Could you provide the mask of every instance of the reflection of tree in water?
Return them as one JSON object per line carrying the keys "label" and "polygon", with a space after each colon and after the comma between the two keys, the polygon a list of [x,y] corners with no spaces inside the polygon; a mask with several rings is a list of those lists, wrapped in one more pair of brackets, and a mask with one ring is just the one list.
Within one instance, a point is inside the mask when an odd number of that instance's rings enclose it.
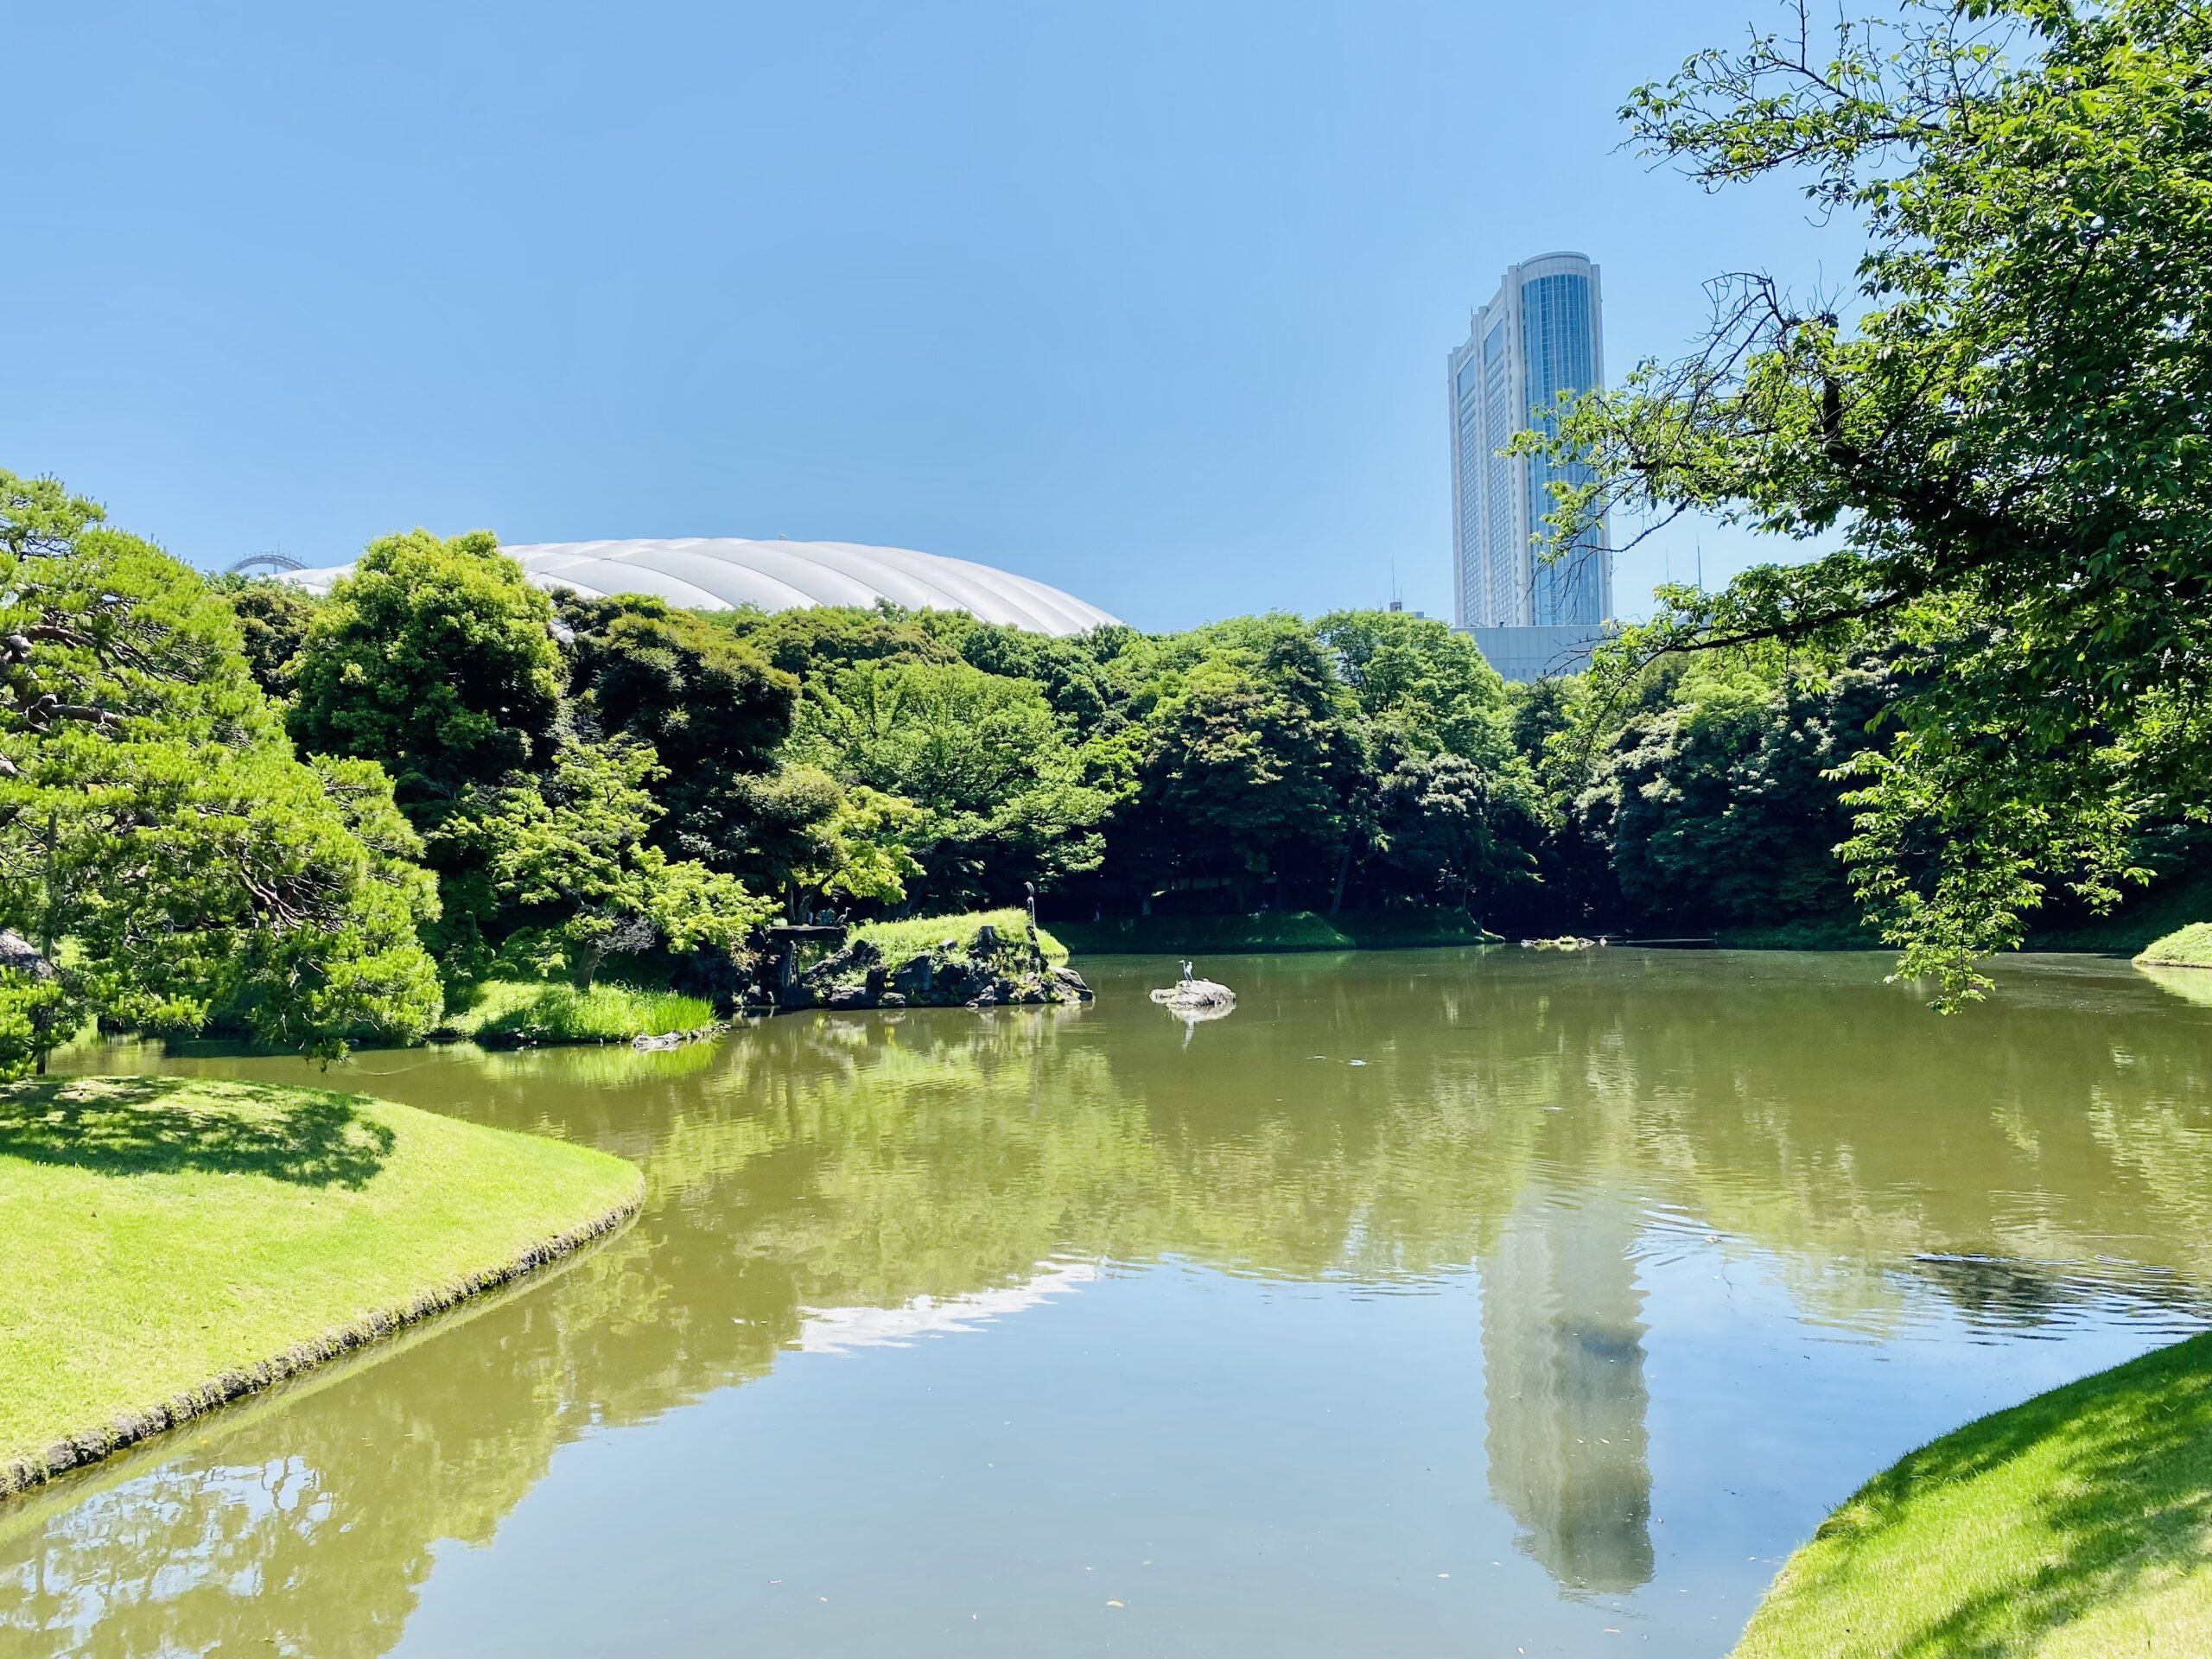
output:
{"label": "reflection of tree in water", "polygon": [[[2202,1283],[2212,1241],[2202,1018],[2130,983],[2091,1009],[1999,1004],[1940,1021],[1867,963],[1761,958],[1754,971],[1621,952],[1538,962],[1510,953],[1258,963],[1239,973],[1239,1012],[1185,1049],[1143,1008],[781,1019],[709,1049],[370,1056],[341,1079],[268,1061],[201,1069],[350,1087],[607,1147],[645,1166],[651,1197],[637,1225],[547,1281],[282,1401],[210,1421],[211,1467],[149,1453],[0,1510],[0,1651],[29,1625],[90,1624],[86,1652],[156,1655],[244,1641],[257,1651],[375,1654],[394,1642],[440,1539],[485,1540],[565,1443],[598,1427],[636,1423],[771,1368],[817,1308],[894,1308],[918,1296],[973,1297],[1025,1281],[1055,1255],[1144,1262],[1170,1253],[1236,1273],[1405,1283],[1482,1262],[1493,1489],[1561,1583],[1602,1591],[1648,1577],[1640,1310],[1630,1256],[1643,1204],[1663,1205],[1772,1255],[1812,1315],[1874,1327],[1898,1315],[1916,1282],[1986,1307],[1990,1276],[1927,1268],[1929,1256],[2085,1262],[2113,1250]],[[1999,1299],[2024,1318],[2078,1292],[2022,1274]]]}
{"label": "reflection of tree in water", "polygon": [[2037,1330],[2064,1322],[2070,1315],[2092,1309],[2102,1316],[2120,1309],[2134,1315],[2161,1313],[2198,1320],[2212,1316],[2212,1300],[2197,1286],[2163,1272],[2132,1270],[2123,1263],[2040,1263],[1975,1256],[1937,1254],[1917,1256],[1909,1269],[1916,1278],[1937,1288],[1959,1312],[1968,1331],[1983,1335]]}
{"label": "reflection of tree in water", "polygon": [[[161,1462],[161,1442],[124,1464],[120,1478],[98,1468],[0,1512],[0,1651],[163,1656],[242,1650],[346,1659],[385,1653],[397,1639],[441,1540],[487,1542],[500,1521],[544,1473],[555,1449],[588,1426],[581,1402],[567,1395],[563,1325],[543,1299],[516,1295],[461,1318],[454,1341],[425,1332],[385,1363],[346,1369],[276,1410],[252,1404],[188,1430],[219,1442],[213,1463]],[[63,1638],[47,1649],[10,1645],[33,1630]]]}

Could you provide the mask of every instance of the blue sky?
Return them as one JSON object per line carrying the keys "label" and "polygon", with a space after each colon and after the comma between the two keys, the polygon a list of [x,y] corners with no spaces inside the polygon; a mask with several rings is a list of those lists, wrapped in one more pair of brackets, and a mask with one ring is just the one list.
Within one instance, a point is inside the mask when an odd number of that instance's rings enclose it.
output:
{"label": "blue sky", "polygon": [[[1608,371],[1678,350],[1700,323],[1707,276],[1759,265],[1802,283],[1847,278],[1857,245],[1847,227],[1815,231],[1787,189],[1714,198],[1621,150],[1614,111],[1631,84],[1782,15],[1768,0],[1553,0],[1553,3],[1006,3],[125,8],[87,3],[10,9],[14,78],[6,123],[14,251],[0,266],[0,467],[60,475],[130,527],[206,567],[264,549],[333,563],[394,527],[492,528],[510,542],[694,533],[831,538],[911,546],[1019,569],[1154,628],[1272,607],[1309,612],[1388,599],[1448,614],[1448,480],[1443,360],[1509,261],[1558,247],[1586,251],[1605,267]],[[1620,561],[1616,594],[1625,613],[1692,556],[1687,529]],[[1754,556],[1747,537],[1706,532],[1707,581]]]}

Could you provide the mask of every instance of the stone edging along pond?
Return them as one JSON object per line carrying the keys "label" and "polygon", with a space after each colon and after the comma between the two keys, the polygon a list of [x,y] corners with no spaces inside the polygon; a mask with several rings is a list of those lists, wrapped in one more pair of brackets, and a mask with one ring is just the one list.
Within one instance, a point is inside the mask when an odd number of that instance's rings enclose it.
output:
{"label": "stone edging along pond", "polygon": [[38,1452],[0,1461],[0,1500],[35,1486],[357,1350],[489,1290],[496,1289],[620,1229],[637,1215],[646,1194],[642,1172],[627,1198],[599,1215],[526,1249],[507,1262],[426,1290],[397,1308],[380,1310],[301,1343],[250,1367],[233,1369],[157,1405],[119,1415],[106,1424],[66,1437]]}

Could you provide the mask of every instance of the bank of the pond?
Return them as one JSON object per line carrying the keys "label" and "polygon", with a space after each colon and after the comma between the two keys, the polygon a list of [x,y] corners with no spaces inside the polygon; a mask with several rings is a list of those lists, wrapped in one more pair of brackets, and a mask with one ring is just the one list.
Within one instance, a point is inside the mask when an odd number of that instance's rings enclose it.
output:
{"label": "bank of the pond", "polygon": [[491,1046],[626,1042],[638,1037],[700,1032],[715,1023],[713,1004],[696,996],[602,981],[585,989],[559,982],[491,981],[476,987],[461,1007],[448,1009],[435,1035],[445,1039],[473,1039]]}
{"label": "bank of the pond", "polygon": [[384,1101],[313,1089],[190,1077],[46,1077],[0,1089],[0,1495],[31,1484],[326,1360],[545,1262],[620,1224],[643,1199],[643,1175],[626,1161],[563,1141],[492,1129]]}
{"label": "bank of the pond", "polygon": [[1496,943],[1500,939],[1463,912],[1447,910],[1344,912],[1332,916],[1309,912],[1147,917],[1087,922],[1053,921],[1052,928],[1067,947],[1077,956],[1116,954],[1233,954],[1423,948]]}
{"label": "bank of the pond", "polygon": [[2134,959],[2143,966],[2212,969],[2212,923],[2198,922],[2183,927],[2152,942]]}
{"label": "bank of the pond", "polygon": [[2202,1336],[1980,1420],[1904,1458],[1838,1509],[1785,1567],[1736,1649],[1735,1659],[1878,1659],[1904,1655],[1995,1654],[2065,1659],[2123,1654],[2150,1659],[2197,1659],[2212,1647],[2212,1336]]}

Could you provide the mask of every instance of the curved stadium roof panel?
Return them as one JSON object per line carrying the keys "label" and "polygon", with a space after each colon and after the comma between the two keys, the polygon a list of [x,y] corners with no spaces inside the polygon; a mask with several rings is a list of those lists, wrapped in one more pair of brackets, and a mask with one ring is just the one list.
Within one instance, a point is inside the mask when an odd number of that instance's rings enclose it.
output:
{"label": "curved stadium roof panel", "polygon": [[[505,546],[536,585],[594,596],[631,592],[656,595],[677,607],[711,610],[751,606],[768,612],[813,606],[873,606],[880,598],[912,609],[960,610],[984,620],[1050,635],[1071,635],[1117,620],[1110,614],[1046,584],[982,564],[913,550],[841,543],[709,537],[578,542]],[[346,565],[293,572],[289,578],[320,594],[353,569]]]}

